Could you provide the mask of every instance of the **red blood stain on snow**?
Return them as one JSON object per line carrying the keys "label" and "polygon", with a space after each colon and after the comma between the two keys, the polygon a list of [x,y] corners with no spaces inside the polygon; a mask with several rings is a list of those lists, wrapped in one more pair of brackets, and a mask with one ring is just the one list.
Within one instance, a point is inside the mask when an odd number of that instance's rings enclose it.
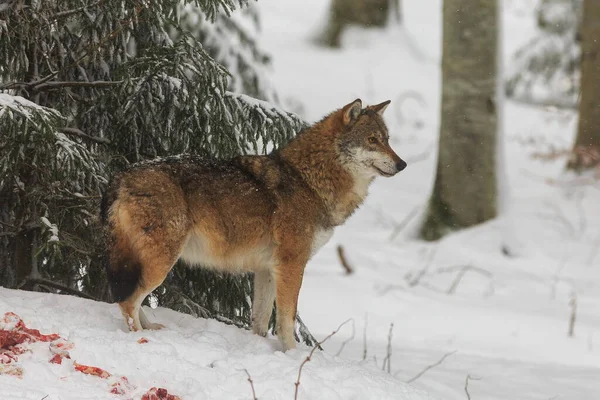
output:
{"label": "red blood stain on snow", "polygon": [[181,400],[181,398],[177,396],[168,393],[167,389],[153,387],[146,393],[142,396],[141,400]]}
{"label": "red blood stain on snow", "polygon": [[98,367],[91,366],[80,364],[76,362],[74,362],[74,369],[85,374],[97,376],[101,378],[105,379],[113,375],[108,372]]}
{"label": "red blood stain on snow", "polygon": [[[70,359],[69,350],[74,349],[74,344],[65,340],[57,334],[42,335],[37,329],[29,329],[20,317],[12,312],[7,312],[0,321],[0,374],[22,377],[23,371],[22,367],[18,365],[18,356],[29,350],[27,344],[35,342],[50,342],[49,349],[53,355],[48,362],[61,365],[64,359]],[[114,375],[101,368],[77,363],[73,361],[72,364],[75,370],[88,375],[92,375],[109,381],[110,393],[118,395],[131,397],[132,392],[136,389],[126,377]],[[170,395],[166,389],[153,387],[142,396],[141,400],[181,400],[180,396]],[[142,337],[137,341],[141,344],[148,343],[148,339]]]}
{"label": "red blood stain on snow", "polygon": [[63,357],[59,354],[55,354],[49,361],[51,363],[58,364],[62,364]]}
{"label": "red blood stain on snow", "polygon": [[13,375],[13,376],[22,377],[23,371],[22,367],[18,365],[18,356],[27,351],[26,343],[40,342],[49,342],[60,338],[58,334],[44,335],[39,332],[39,330],[27,328],[22,319],[12,312],[6,312],[0,322],[0,374]]}

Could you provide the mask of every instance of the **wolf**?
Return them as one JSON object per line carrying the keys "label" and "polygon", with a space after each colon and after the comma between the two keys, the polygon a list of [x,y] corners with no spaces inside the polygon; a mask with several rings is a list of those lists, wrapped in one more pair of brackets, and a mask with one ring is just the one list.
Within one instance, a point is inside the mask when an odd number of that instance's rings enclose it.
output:
{"label": "wolf", "polygon": [[287,145],[265,155],[246,155],[223,161],[202,157],[184,156],[132,165],[112,178],[102,199],[102,217],[107,238],[107,274],[113,296],[117,302],[130,330],[159,329],[164,326],[149,321],[141,307],[143,299],[161,284],[178,259],[193,267],[200,266],[230,273],[254,272],[254,287],[252,310],[252,331],[259,335],[266,336],[274,302],[276,306],[276,332],[284,350],[295,348],[294,328],[298,299],[306,263],[332,236],[334,228],[344,223],[364,201],[370,184],[378,176],[391,177],[408,166],[390,147],[388,130],[382,117],[389,101],[363,108],[361,100],[357,99],[297,134]]}

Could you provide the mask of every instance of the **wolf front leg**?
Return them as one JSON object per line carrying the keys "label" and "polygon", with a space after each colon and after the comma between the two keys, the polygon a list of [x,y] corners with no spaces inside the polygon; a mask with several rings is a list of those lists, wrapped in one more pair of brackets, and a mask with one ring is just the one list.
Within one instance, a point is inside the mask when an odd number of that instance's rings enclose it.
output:
{"label": "wolf front leg", "polygon": [[303,278],[305,263],[296,263],[292,264],[283,264],[277,269],[276,276],[276,303],[277,307],[276,324],[277,335],[283,346],[284,351],[295,348],[296,344],[294,336],[295,320],[297,310],[298,298]]}
{"label": "wolf front leg", "polygon": [[276,290],[274,281],[271,270],[264,270],[255,272],[254,277],[254,292],[252,308],[252,329],[254,333],[262,336],[266,336],[268,329],[269,321],[271,317]]}

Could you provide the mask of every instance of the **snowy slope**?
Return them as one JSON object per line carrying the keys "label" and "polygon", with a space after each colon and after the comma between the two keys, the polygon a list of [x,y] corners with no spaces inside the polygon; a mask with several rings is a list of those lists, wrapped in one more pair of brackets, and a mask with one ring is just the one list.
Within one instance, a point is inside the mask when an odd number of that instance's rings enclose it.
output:
{"label": "snowy slope", "polygon": [[[344,326],[304,368],[299,399],[426,399],[403,384],[452,351],[442,364],[427,371],[412,384],[443,400],[465,400],[465,379],[470,375],[468,390],[472,400],[599,400],[600,396],[600,193],[599,187],[579,183],[563,172],[564,158],[544,162],[533,157],[534,152],[570,148],[577,117],[570,112],[506,103],[504,120],[508,198],[506,213],[490,223],[449,236],[435,245],[414,239],[418,216],[390,240],[407,216],[424,208],[434,180],[440,92],[441,0],[403,0],[405,25],[367,31],[353,28],[344,36],[344,49],[332,51],[313,46],[311,38],[327,11],[327,0],[261,0],[263,44],[273,56],[274,81],[283,98],[312,121],[360,96],[366,104],[392,99],[386,117],[394,147],[410,166],[394,178],[377,180],[365,205],[309,263],[300,297],[300,313],[316,338],[323,338],[349,317],[354,322]],[[309,351],[305,348],[282,354],[274,338],[263,339],[231,327],[161,309],[152,311],[154,319],[167,324],[167,331],[126,334],[116,307],[83,300],[0,289],[0,312],[15,311],[31,326],[45,333],[56,332],[75,343],[72,358],[128,377],[136,388],[136,399],[151,386],[163,387],[185,399],[251,399],[251,392],[243,368],[251,373],[259,399],[292,399],[298,367]],[[0,394],[9,399],[79,399],[106,398],[106,385],[93,376],[80,376],[62,366],[47,364],[47,345],[39,344],[36,353],[23,355],[23,367],[32,373],[21,380],[0,375]],[[533,0],[505,0],[503,55],[509,56],[534,33]],[[334,247],[341,243],[356,272],[348,277],[342,270]],[[381,371],[392,322],[391,371],[395,378]],[[577,315],[574,338],[567,335],[572,296],[577,298]],[[150,343],[136,343],[143,335]]]}
{"label": "snowy slope", "polygon": [[[310,329],[322,336],[335,324],[352,317],[355,327],[347,326],[325,346],[336,354],[346,340],[341,357],[362,361],[366,336],[367,359],[380,367],[387,352],[389,325],[394,322],[392,342],[392,373],[406,382],[447,353],[457,351],[412,383],[445,400],[464,400],[466,375],[481,379],[469,381],[470,398],[490,400],[523,399],[600,400],[600,186],[581,183],[564,171],[565,157],[545,162],[535,158],[533,154],[571,148],[577,115],[569,111],[531,107],[507,102],[504,113],[505,166],[508,186],[506,210],[502,217],[481,226],[451,235],[434,245],[414,239],[420,213],[390,241],[406,217],[423,211],[433,184],[439,121],[441,34],[441,0],[403,1],[405,25],[371,30],[351,29],[343,36],[343,48],[334,51],[314,46],[311,40],[327,13],[328,2],[319,0],[294,1],[262,0],[263,44],[273,56],[274,81],[283,96],[312,122],[360,96],[366,104],[393,100],[385,115],[394,147],[410,166],[392,179],[377,179],[364,206],[336,234],[308,265],[300,298],[300,312]],[[512,54],[535,33],[534,0],[504,0],[502,52],[506,66]],[[346,277],[335,252],[340,243],[357,273]],[[572,296],[578,300],[574,338],[567,335]]]}
{"label": "snowy slope", "polygon": [[[161,387],[183,399],[252,399],[251,389],[244,368],[251,374],[258,399],[293,399],[299,366],[311,350],[303,346],[283,354],[275,337],[262,338],[245,331],[210,320],[198,319],[166,309],[149,310],[150,315],[168,326],[162,331],[133,333],[127,332],[117,306],[66,296],[17,291],[0,288],[0,312],[12,311],[22,317],[28,327],[40,330],[43,334],[56,333],[75,345],[69,354],[74,362],[101,368],[117,376],[126,376],[132,387],[127,394],[121,396],[110,394],[110,386],[106,380],[75,371],[67,359],[60,365],[48,363],[52,355],[48,349],[48,343],[34,343],[29,346],[32,351],[19,356],[19,361],[24,372],[22,379],[0,374],[0,399],[62,400],[73,399],[139,399],[150,387]],[[434,400],[430,396],[403,383],[370,364],[340,359],[328,353],[317,351],[303,369],[298,399],[373,399]],[[147,343],[137,343],[142,337],[148,339]]]}

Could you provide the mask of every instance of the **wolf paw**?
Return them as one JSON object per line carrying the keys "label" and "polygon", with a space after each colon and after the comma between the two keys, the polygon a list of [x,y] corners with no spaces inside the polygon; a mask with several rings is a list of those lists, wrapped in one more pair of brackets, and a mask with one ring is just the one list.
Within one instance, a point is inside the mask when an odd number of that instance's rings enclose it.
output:
{"label": "wolf paw", "polygon": [[148,323],[144,325],[143,328],[149,330],[159,330],[164,328],[166,327],[162,324],[156,323]]}
{"label": "wolf paw", "polygon": [[252,329],[254,334],[264,337],[266,337],[268,332],[268,329],[262,329],[257,327],[253,327],[253,329]]}

